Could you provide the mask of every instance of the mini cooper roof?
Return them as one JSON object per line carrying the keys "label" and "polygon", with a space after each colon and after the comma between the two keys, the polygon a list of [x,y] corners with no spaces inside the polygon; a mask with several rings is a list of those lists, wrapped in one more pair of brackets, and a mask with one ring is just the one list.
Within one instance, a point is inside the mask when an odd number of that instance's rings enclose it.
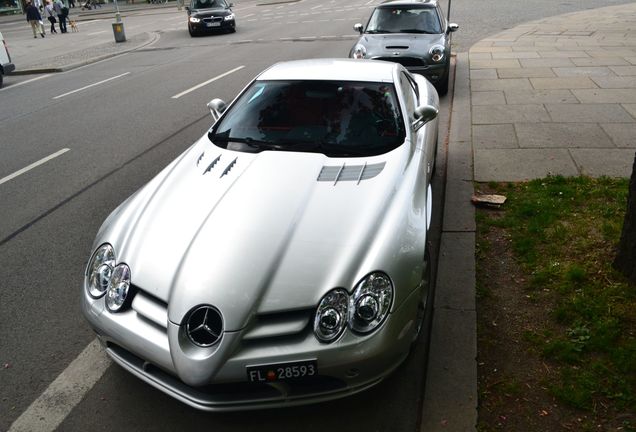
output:
{"label": "mini cooper roof", "polygon": [[403,67],[397,63],[372,60],[344,59],[309,59],[277,63],[258,76],[257,80],[330,80],[376,82],[393,82],[396,70]]}
{"label": "mini cooper roof", "polygon": [[414,7],[429,8],[433,8],[437,6],[439,0],[385,0],[378,6],[376,6],[380,8],[384,7],[403,6]]}

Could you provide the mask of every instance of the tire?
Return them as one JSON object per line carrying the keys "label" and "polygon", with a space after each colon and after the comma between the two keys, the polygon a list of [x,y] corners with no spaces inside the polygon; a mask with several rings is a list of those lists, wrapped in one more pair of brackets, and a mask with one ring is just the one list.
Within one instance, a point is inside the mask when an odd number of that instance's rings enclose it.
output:
{"label": "tire", "polygon": [[193,29],[189,26],[188,25],[188,30],[191,37],[196,37],[198,34],[192,30]]}
{"label": "tire", "polygon": [[415,324],[415,330],[411,344],[411,351],[415,348],[422,336],[422,330],[426,328],[428,333],[432,321],[433,303],[433,296],[431,295],[433,291],[432,264],[430,253],[430,247],[427,245],[424,256],[424,267],[422,276],[422,280],[425,286],[424,287],[421,300],[418,309]]}
{"label": "tire", "polygon": [[438,92],[439,96],[443,96],[447,94],[448,92],[449,86],[450,66],[450,62],[446,64],[446,66],[445,71],[443,76],[439,82],[435,86]]}

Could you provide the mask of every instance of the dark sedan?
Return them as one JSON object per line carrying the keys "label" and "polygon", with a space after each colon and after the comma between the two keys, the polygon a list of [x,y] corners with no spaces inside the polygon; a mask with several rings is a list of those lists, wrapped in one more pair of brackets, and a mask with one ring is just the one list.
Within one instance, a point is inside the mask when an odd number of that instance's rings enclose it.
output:
{"label": "dark sedan", "polygon": [[188,13],[188,29],[191,36],[194,36],[206,33],[215,32],[235,32],[236,27],[235,20],[235,14],[231,11],[232,3],[228,3],[224,0],[192,0],[190,6],[186,8]]}

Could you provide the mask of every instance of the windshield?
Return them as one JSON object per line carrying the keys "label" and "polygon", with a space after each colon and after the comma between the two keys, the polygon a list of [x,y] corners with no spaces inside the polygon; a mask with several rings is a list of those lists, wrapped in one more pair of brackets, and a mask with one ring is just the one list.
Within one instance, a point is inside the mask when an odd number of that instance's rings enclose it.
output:
{"label": "windshield", "polygon": [[200,9],[221,8],[225,8],[226,6],[225,2],[222,0],[194,0],[192,3],[192,9]]}
{"label": "windshield", "polygon": [[394,7],[381,7],[375,9],[368,23],[366,33],[423,33],[438,34],[442,33],[440,21],[435,8],[416,8]]}
{"label": "windshield", "polygon": [[401,145],[405,138],[405,128],[393,84],[373,82],[311,81],[256,81],[246,90],[210,133],[209,137],[215,145],[232,150],[251,152],[270,150],[314,152],[336,157],[370,156],[385,153]]}

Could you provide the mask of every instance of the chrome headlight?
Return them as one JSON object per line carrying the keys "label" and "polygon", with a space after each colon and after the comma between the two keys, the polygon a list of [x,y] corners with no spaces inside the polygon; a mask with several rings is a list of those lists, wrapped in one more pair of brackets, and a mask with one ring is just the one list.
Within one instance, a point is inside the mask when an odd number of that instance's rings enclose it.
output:
{"label": "chrome headlight", "polygon": [[103,244],[95,251],[88,265],[86,274],[87,280],[87,289],[92,298],[100,298],[106,291],[111,278],[116,261],[115,253],[113,247],[109,244]]}
{"label": "chrome headlight", "polygon": [[201,21],[199,18],[195,17],[191,17],[193,16],[189,17],[189,21],[193,23],[197,23]]}
{"label": "chrome headlight", "polygon": [[349,310],[349,325],[353,331],[363,333],[367,333],[373,331],[381,324],[388,314],[390,309],[393,297],[393,285],[389,277],[385,274],[381,272],[373,272],[368,275],[358,283],[350,299]]}
{"label": "chrome headlight", "polygon": [[354,47],[353,52],[353,58],[356,59],[361,59],[365,58],[367,53],[366,48],[362,45],[359,44]]}
{"label": "chrome headlight", "polygon": [[235,19],[235,15],[232,13],[224,17],[225,22],[226,21],[233,20]]}
{"label": "chrome headlight", "polygon": [[129,266],[125,264],[118,264],[115,268],[110,279],[105,300],[107,308],[112,312],[118,312],[126,303],[130,289],[131,275]]}
{"label": "chrome headlight", "polygon": [[347,321],[349,297],[347,293],[344,289],[335,289],[326,294],[321,300],[317,309],[314,320],[314,331],[318,339],[323,342],[331,342],[341,335],[346,326]]}
{"label": "chrome headlight", "polygon": [[433,61],[437,63],[441,62],[444,58],[444,53],[445,51],[444,46],[440,45],[435,45],[429,50],[429,54],[430,54]]}

